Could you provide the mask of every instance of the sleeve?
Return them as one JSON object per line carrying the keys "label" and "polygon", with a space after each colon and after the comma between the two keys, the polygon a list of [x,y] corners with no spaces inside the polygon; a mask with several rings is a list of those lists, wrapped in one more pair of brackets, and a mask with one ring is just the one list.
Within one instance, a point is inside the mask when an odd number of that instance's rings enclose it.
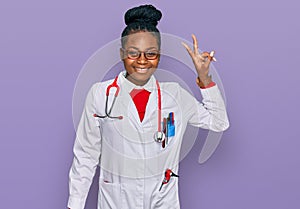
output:
{"label": "sleeve", "polygon": [[197,100],[189,93],[185,90],[181,88],[181,96],[183,103],[183,107],[186,119],[190,125],[207,129],[217,132],[225,131],[229,126],[229,122],[224,101],[217,85],[215,85],[209,88],[200,89],[203,99],[201,103]]}
{"label": "sleeve", "polygon": [[84,209],[85,202],[98,164],[99,164],[101,147],[101,137],[99,125],[97,119],[95,119],[93,115],[96,111],[95,100],[95,93],[97,89],[96,83],[94,84],[88,93],[86,98],[85,105],[78,127],[75,141],[73,150],[74,154],[74,158],[69,174],[69,193],[68,208],[75,209]]}

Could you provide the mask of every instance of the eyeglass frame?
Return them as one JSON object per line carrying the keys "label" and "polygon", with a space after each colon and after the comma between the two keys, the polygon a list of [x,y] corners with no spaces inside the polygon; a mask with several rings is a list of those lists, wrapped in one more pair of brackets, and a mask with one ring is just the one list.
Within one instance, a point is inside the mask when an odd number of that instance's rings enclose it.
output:
{"label": "eyeglass frame", "polygon": [[[151,52],[152,49],[146,51],[142,51],[135,49],[127,49],[121,48],[121,49],[125,54],[126,52],[126,57],[129,59],[133,60],[137,60],[142,56],[140,55],[144,54],[145,59],[150,60],[155,60],[159,57],[160,53],[160,50],[154,49],[156,50],[152,50],[158,53],[156,54],[155,58],[149,58],[151,59],[147,58],[147,57],[146,53],[149,52]],[[136,58],[129,57],[128,52],[130,50],[139,52],[138,53],[138,57]]]}

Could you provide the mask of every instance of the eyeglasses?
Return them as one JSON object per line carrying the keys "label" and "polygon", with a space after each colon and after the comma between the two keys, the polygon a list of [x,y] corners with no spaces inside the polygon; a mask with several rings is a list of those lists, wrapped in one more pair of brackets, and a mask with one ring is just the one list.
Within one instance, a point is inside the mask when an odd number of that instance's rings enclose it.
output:
{"label": "eyeglasses", "polygon": [[153,49],[146,51],[142,52],[138,50],[134,49],[130,49],[126,50],[127,49],[122,49],[126,54],[128,59],[136,60],[140,58],[142,53],[143,53],[145,58],[148,60],[153,60],[157,59],[159,55],[159,51],[155,49]]}

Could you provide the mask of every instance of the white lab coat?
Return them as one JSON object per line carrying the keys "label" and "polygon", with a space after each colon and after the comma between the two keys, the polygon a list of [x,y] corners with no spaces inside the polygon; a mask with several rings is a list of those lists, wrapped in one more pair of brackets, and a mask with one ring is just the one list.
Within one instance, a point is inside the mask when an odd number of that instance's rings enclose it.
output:
{"label": "white lab coat", "polygon": [[[164,148],[158,143],[154,141],[153,136],[157,130],[158,118],[158,94],[154,76],[151,77],[147,84],[142,87],[151,92],[143,121],[141,123],[135,106],[129,94],[133,88],[139,88],[124,78],[124,71],[118,75],[118,84],[121,89],[111,113],[112,116],[123,116],[122,120],[105,118],[105,119],[94,118],[92,114],[105,115],[105,94],[107,86],[111,84],[113,80],[94,84],[88,93],[82,117],[78,126],[77,134],[74,146],[74,158],[70,173],[69,188],[70,192],[68,207],[72,209],[84,209],[86,199],[96,168],[100,166],[100,172],[98,202],[98,209],[180,209],[178,193],[178,178],[174,177],[158,191],[163,181],[165,170],[169,168],[177,175],[178,171],[179,156],[182,139],[187,124],[215,131],[223,131],[228,128],[229,124],[224,103],[221,95],[217,86],[200,90],[204,100],[201,103],[176,83],[170,82],[160,82],[162,106],[162,117],[167,117],[169,112],[174,112],[175,117],[175,137],[168,137],[168,145]],[[109,100],[109,108],[115,91],[111,89]]]}

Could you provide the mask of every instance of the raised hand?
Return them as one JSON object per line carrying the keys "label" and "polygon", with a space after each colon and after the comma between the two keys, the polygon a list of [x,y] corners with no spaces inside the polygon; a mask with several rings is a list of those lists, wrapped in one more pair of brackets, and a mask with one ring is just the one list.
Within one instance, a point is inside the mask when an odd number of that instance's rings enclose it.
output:
{"label": "raised hand", "polygon": [[209,71],[209,66],[211,62],[212,61],[216,61],[216,59],[214,57],[214,51],[210,52],[212,53],[206,52],[199,53],[197,37],[196,39],[195,35],[192,35],[193,43],[193,51],[186,43],[182,43],[184,47],[185,47],[192,59],[196,70],[198,74],[198,77],[200,81],[203,85],[204,86],[208,85],[211,81],[211,79],[208,75]]}

